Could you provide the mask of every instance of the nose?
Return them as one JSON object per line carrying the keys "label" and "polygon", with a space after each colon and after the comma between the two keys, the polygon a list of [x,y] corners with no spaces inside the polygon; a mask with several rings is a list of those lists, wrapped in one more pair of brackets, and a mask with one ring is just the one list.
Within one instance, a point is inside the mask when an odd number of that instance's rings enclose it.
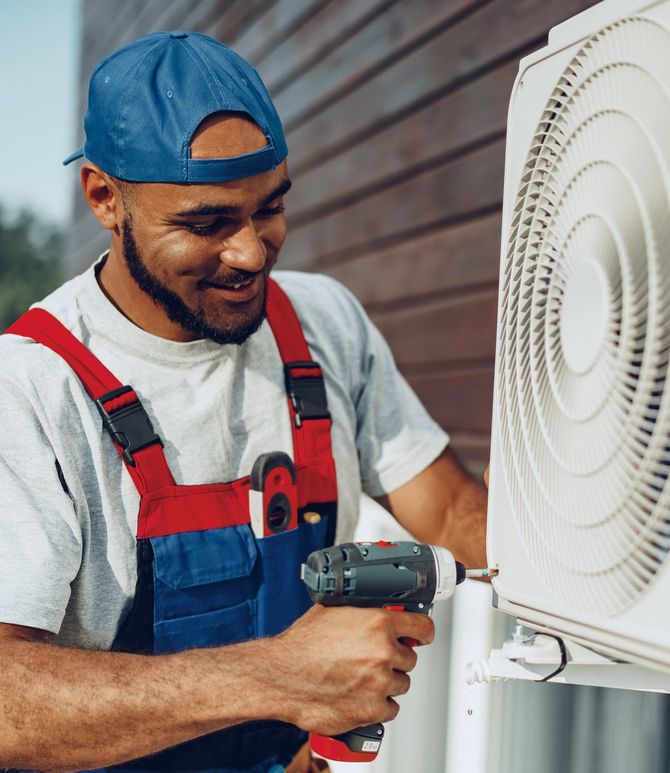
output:
{"label": "nose", "polygon": [[233,234],[228,237],[220,253],[220,260],[228,267],[253,273],[260,271],[265,265],[267,257],[267,249],[259,235],[253,222],[250,218]]}

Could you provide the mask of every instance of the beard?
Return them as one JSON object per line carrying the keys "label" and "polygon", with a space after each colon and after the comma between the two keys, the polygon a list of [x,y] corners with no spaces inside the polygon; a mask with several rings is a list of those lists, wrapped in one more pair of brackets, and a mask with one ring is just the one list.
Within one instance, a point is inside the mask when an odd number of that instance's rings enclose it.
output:
{"label": "beard", "polygon": [[[219,344],[230,344],[241,345],[254,333],[258,330],[266,316],[267,282],[263,283],[260,308],[256,312],[246,313],[239,311],[230,311],[228,318],[213,322],[205,318],[205,312],[197,313],[190,309],[179,296],[162,282],[155,274],[151,273],[142,257],[134,237],[130,215],[125,216],[122,229],[122,246],[124,260],[131,276],[141,290],[163,309],[170,320],[200,338],[209,339]],[[243,282],[255,275],[251,273],[237,271],[226,280],[231,284]]]}

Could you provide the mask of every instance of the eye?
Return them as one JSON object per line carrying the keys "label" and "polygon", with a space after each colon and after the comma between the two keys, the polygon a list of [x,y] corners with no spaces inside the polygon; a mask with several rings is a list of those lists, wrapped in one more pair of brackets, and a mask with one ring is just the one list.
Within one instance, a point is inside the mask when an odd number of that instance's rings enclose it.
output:
{"label": "eye", "polygon": [[285,208],[283,202],[273,207],[267,207],[260,209],[255,213],[254,217],[261,218],[270,218],[274,216],[278,215],[284,212]]}
{"label": "eye", "polygon": [[196,225],[187,223],[183,224],[183,228],[193,234],[205,236],[210,235],[218,231],[222,226],[222,221],[218,219],[208,224]]}

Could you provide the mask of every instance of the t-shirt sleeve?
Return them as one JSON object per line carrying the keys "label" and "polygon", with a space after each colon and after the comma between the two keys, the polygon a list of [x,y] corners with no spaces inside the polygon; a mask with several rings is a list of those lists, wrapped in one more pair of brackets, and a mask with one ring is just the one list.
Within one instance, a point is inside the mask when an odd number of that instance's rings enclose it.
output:
{"label": "t-shirt sleeve", "polygon": [[6,377],[0,380],[0,402],[3,406],[3,423],[0,440],[0,622],[32,627],[58,634],[70,596],[70,584],[78,572],[82,554],[82,535],[72,502],[59,478],[56,456],[38,417],[34,396]]}
{"label": "t-shirt sleeve", "polygon": [[365,329],[361,374],[362,379],[355,397],[357,421],[357,441],[363,490],[372,497],[392,492],[419,474],[437,458],[450,441],[448,435],[429,415],[412,389],[398,370],[387,342],[362,310]]}

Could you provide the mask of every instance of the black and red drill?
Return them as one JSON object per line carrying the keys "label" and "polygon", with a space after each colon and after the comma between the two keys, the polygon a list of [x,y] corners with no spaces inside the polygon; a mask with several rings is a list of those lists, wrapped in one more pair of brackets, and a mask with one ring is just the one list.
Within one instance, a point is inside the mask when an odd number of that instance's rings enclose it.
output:
{"label": "black and red drill", "polygon": [[[468,577],[483,577],[495,574],[496,570],[485,569],[467,570],[446,548],[407,541],[381,542],[345,543],[311,553],[302,569],[302,577],[314,602],[327,606],[344,606],[373,607],[429,614],[435,601],[448,599],[454,593],[455,587]],[[312,750],[326,759],[353,762],[368,762],[376,759],[384,733],[383,724],[372,724],[332,737],[312,734],[310,740]],[[416,642],[405,640],[406,645],[415,646]]]}

